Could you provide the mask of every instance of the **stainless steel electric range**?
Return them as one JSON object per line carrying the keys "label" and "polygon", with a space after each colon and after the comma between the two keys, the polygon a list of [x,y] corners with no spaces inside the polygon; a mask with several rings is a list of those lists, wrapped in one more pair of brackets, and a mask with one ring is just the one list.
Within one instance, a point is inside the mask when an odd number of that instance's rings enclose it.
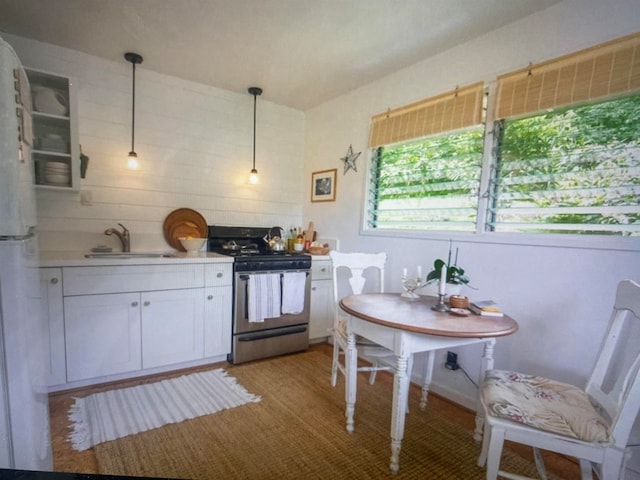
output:
{"label": "stainless steel electric range", "polygon": [[[305,350],[308,348],[311,256],[304,254],[282,251],[270,251],[267,239],[281,232],[279,227],[268,228],[256,227],[209,226],[207,250],[234,257],[233,269],[234,273],[233,298],[232,350],[228,358],[231,363],[236,364]],[[251,290],[250,284],[255,287],[262,280],[268,280],[264,275],[269,275],[269,281],[279,282],[274,291],[279,292],[279,298],[269,298],[279,307],[282,303],[286,288],[290,288],[292,273],[298,273],[294,279],[303,283],[294,286],[296,294],[303,296],[300,308],[290,313],[283,313],[277,308],[278,315],[269,316],[257,321],[249,315],[250,303],[260,301],[255,298],[256,292]]]}

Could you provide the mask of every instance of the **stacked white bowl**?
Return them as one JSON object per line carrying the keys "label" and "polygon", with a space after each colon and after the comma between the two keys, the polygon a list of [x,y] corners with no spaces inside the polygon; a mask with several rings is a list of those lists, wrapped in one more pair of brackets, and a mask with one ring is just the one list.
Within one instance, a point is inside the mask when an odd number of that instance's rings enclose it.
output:
{"label": "stacked white bowl", "polygon": [[70,167],[67,163],[50,161],[46,163],[44,170],[45,177],[45,181],[49,184],[56,185],[68,185],[70,181]]}

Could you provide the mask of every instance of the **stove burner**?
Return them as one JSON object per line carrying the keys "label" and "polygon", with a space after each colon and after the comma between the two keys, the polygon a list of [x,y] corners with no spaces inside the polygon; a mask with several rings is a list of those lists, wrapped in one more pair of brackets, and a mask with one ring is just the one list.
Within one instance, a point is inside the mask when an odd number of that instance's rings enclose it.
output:
{"label": "stove burner", "polygon": [[267,243],[264,239],[270,232],[270,228],[252,227],[209,226],[208,251],[223,254],[234,258],[234,271],[250,271],[255,268],[260,271],[269,270],[282,270],[309,269],[311,265],[311,257],[302,253],[270,250]]}

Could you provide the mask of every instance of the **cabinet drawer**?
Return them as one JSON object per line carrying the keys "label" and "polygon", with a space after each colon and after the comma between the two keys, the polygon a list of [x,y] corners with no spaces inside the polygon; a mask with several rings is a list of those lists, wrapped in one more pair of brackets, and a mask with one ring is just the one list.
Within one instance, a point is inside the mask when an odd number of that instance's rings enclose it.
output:
{"label": "cabinet drawer", "polygon": [[312,273],[312,280],[328,279],[332,279],[331,262],[332,261],[328,260],[316,261],[314,260],[311,267]]}
{"label": "cabinet drawer", "polygon": [[67,267],[63,269],[64,296],[129,292],[191,288],[199,288],[204,286],[204,264],[180,264],[178,265],[147,265],[125,266],[73,267]]}
{"label": "cabinet drawer", "polygon": [[205,264],[205,286],[209,287],[214,286],[219,286],[232,285],[232,263],[222,263],[218,264]]}

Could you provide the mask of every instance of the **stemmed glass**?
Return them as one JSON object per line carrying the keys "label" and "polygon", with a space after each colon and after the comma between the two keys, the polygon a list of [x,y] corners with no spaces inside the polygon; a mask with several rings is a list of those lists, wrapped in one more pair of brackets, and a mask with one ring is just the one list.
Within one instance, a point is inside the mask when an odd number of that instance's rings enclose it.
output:
{"label": "stemmed glass", "polygon": [[418,274],[415,278],[411,278],[407,277],[406,269],[404,269],[401,277],[401,281],[404,292],[400,296],[406,299],[413,300],[419,299],[420,297],[415,291],[422,287],[424,284],[421,273],[419,267]]}

